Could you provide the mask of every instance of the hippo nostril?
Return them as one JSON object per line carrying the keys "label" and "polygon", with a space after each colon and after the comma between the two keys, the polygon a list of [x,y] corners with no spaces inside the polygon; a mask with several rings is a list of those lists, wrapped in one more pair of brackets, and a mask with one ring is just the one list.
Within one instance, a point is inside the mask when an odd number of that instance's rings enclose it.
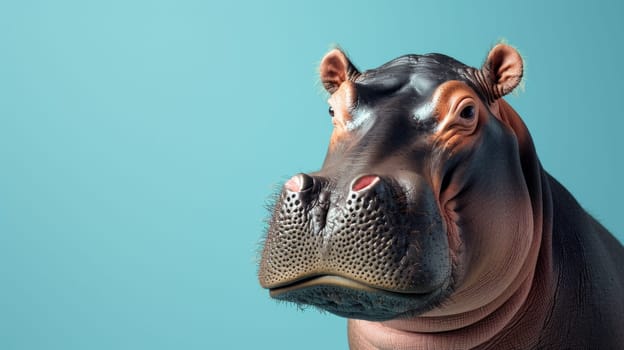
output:
{"label": "hippo nostril", "polygon": [[379,177],[375,175],[365,175],[358,178],[357,178],[353,181],[351,187],[352,191],[361,191],[372,187],[381,180],[380,179]]}
{"label": "hippo nostril", "polygon": [[302,192],[307,190],[311,188],[313,184],[313,178],[308,175],[301,173],[299,173],[290,178],[284,185],[285,188],[292,192]]}

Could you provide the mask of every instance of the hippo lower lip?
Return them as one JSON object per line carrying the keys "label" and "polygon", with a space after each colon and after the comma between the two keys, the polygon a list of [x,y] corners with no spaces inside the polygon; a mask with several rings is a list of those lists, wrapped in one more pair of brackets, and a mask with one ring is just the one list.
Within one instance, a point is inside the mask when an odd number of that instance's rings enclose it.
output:
{"label": "hippo lower lip", "polygon": [[322,275],[298,281],[284,286],[270,289],[270,294],[273,298],[305,305],[312,305],[343,317],[380,321],[399,317],[405,314],[413,315],[427,311],[439,303],[446,295],[444,285],[423,293],[410,293],[391,291],[375,288],[344,277],[332,275]]}

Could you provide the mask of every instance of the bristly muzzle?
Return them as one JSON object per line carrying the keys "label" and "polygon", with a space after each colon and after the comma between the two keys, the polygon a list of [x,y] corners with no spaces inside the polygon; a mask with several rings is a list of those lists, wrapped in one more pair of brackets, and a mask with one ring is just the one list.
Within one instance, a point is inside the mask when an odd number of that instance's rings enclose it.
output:
{"label": "bristly muzzle", "polygon": [[381,178],[364,186],[354,180],[345,195],[328,186],[329,181],[315,177],[311,186],[300,188],[284,189],[274,210],[262,255],[259,277],[263,287],[274,289],[296,284],[307,279],[322,276],[338,276],[381,291],[412,294],[428,293],[440,287],[448,278],[450,266],[445,228],[432,195],[427,186],[421,186],[422,193],[411,190],[409,196],[396,183]]}

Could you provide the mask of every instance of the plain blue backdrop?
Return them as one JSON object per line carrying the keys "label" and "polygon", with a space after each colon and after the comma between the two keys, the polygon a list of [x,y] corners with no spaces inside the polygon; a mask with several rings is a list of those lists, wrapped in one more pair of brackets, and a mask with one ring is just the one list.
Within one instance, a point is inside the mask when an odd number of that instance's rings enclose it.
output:
{"label": "plain blue backdrop", "polygon": [[326,102],[316,74],[317,64],[332,44],[340,44],[361,69],[372,68],[405,53],[441,52],[478,67],[492,45],[503,38],[520,50],[526,60],[525,91],[507,98],[531,129],[543,164],[594,215],[622,240],[624,236],[622,161],[624,117],[622,110],[624,9],[621,2],[519,1],[420,1],[386,2],[342,1],[222,2],[175,0],[40,1],[3,1],[0,5],[0,349],[347,349],[345,319],[274,302],[259,286],[255,277],[257,253],[267,213],[263,206],[275,187],[295,172],[316,170],[322,162],[331,129]]}

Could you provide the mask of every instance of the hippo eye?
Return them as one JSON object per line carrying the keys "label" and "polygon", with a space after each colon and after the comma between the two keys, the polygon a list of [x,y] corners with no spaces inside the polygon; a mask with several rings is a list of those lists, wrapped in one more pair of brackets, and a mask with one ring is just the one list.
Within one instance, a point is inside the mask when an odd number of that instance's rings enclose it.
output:
{"label": "hippo eye", "polygon": [[460,117],[464,118],[465,119],[470,119],[474,118],[475,114],[475,110],[474,106],[470,105],[468,106],[466,106],[460,113]]}
{"label": "hippo eye", "polygon": [[334,117],[334,109],[330,106],[328,110],[329,115],[332,117]]}

